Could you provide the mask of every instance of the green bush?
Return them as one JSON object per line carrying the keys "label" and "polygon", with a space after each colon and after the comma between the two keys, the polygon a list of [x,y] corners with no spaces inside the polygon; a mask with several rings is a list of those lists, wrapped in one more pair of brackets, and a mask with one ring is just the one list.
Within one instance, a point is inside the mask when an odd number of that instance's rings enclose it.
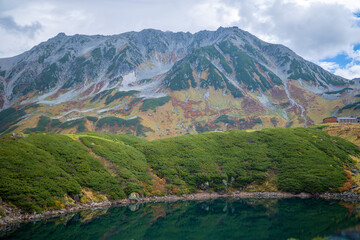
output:
{"label": "green bush", "polygon": [[47,127],[51,121],[50,118],[49,118],[45,116],[41,116],[38,122],[37,127],[33,128],[30,128],[26,129],[25,133],[27,134],[33,132],[45,132],[47,129]]}
{"label": "green bush", "polygon": [[119,126],[123,126],[128,127],[136,125],[140,123],[140,122],[139,118],[137,118],[126,120],[124,119],[111,116],[112,117],[105,117],[100,119],[97,123],[97,127],[99,128],[104,127],[102,126],[106,124],[110,126],[115,126],[116,123]]}
{"label": "green bush", "polygon": [[91,116],[87,116],[86,119],[92,122],[95,122],[99,119],[97,117]]}
{"label": "green bush", "polygon": [[215,121],[215,123],[224,122],[222,123],[227,123],[231,125],[235,123],[235,121],[231,119],[230,120],[228,115],[222,115],[218,117]]}
{"label": "green bush", "polygon": [[53,128],[54,128],[60,125],[61,123],[61,121],[57,119],[52,119],[51,122],[50,126]]}
{"label": "green bush", "polygon": [[10,126],[15,124],[20,121],[19,119],[25,115],[26,115],[25,109],[20,109],[18,110],[14,108],[7,108],[9,109],[2,110],[0,113],[0,133],[2,133],[6,131]]}
{"label": "green bush", "polygon": [[149,99],[145,99],[141,108],[141,111],[146,111],[150,109],[153,109],[151,110],[156,111],[156,107],[161,106],[162,106],[171,100],[171,98],[170,96],[166,96],[166,97],[157,98]]}
{"label": "green bush", "polygon": [[61,124],[59,127],[63,129],[68,129],[72,128],[76,126],[78,126],[78,130],[80,127],[80,129],[84,128],[80,125],[84,125],[85,121],[85,119],[81,118],[78,119],[67,121]]}
{"label": "green bush", "polygon": [[126,96],[131,96],[137,93],[138,93],[138,91],[132,90],[130,91],[126,91],[128,92],[123,91],[117,92],[112,96],[108,96],[105,101],[105,105],[107,105],[116,100],[117,99],[119,99]]}
{"label": "green bush", "polygon": [[191,87],[196,87],[196,83],[194,78],[192,74],[192,69],[189,63],[190,62],[188,62],[184,60],[177,63],[173,70],[165,77],[164,81],[168,87],[172,90],[180,90],[187,89],[190,87],[189,80],[191,84]]}

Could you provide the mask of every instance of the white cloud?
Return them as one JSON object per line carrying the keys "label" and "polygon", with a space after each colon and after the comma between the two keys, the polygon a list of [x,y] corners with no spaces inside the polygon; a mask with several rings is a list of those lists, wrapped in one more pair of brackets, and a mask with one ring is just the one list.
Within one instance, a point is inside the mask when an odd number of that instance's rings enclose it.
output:
{"label": "white cloud", "polygon": [[272,1],[260,0],[255,0],[251,3],[242,1],[233,2],[229,3],[238,9],[241,19],[237,24],[244,29],[267,41],[281,43],[289,47],[297,53],[306,58],[313,61],[335,55],[354,43],[360,42],[360,29],[356,24],[356,19],[351,10],[342,4],[334,3],[330,4],[319,1],[284,1],[276,0]]}
{"label": "white cloud", "polygon": [[206,26],[209,28],[217,28],[220,26],[228,26],[240,21],[240,17],[237,9],[227,5],[217,0],[212,0],[214,1],[203,2],[196,5],[192,8],[189,12],[191,16],[194,20],[195,25],[202,26]]}
{"label": "white cloud", "polygon": [[360,65],[349,64],[344,68],[335,69],[334,74],[344,77],[348,79],[359,78],[360,76]]}
{"label": "white cloud", "polygon": [[334,72],[338,69],[340,68],[339,64],[338,64],[334,62],[319,62],[318,64],[323,68],[328,71],[333,72]]}
{"label": "white cloud", "polygon": [[329,71],[337,75],[339,75],[348,79],[359,78],[360,76],[360,50],[353,50],[353,46],[351,46],[346,50],[345,51],[351,60],[352,61],[344,66],[340,66],[338,63],[332,62],[317,62],[320,66]]}
{"label": "white cloud", "polygon": [[[83,34],[116,34],[128,31],[139,31],[145,28],[153,28],[162,30],[195,32],[203,29],[213,30],[221,26],[225,27],[236,25],[266,41],[284,44],[306,59],[316,62],[327,57],[332,57],[341,52],[346,52],[353,58],[359,59],[359,54],[352,50],[353,45],[360,42],[360,34],[359,21],[352,13],[360,11],[360,1],[350,0],[254,0],[250,1],[236,0],[174,0],[170,1],[162,0],[105,0],[101,1],[95,0],[54,0],[50,1],[40,0],[27,1],[23,0],[12,1],[0,0],[0,57],[12,56],[29,49],[33,46],[54,36],[61,31],[69,35],[78,33]],[[5,25],[9,19],[13,20],[18,31],[11,31]],[[1,24],[1,18],[5,18],[6,21]],[[348,69],[356,69],[356,63],[354,66]]]}

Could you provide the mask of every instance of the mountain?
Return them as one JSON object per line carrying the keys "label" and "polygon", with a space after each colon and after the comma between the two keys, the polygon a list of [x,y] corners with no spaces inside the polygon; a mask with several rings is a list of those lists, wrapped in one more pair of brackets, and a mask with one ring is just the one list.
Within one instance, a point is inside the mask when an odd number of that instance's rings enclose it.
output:
{"label": "mountain", "polygon": [[166,32],[150,29],[110,36],[91,36],[81,35],[67,36],[62,33],[22,54],[11,58],[0,59],[0,133],[15,131],[33,132],[40,131],[67,133],[90,131],[121,133],[128,133],[145,136],[150,139],[204,131],[287,126],[307,126],[320,123],[322,119],[331,115],[356,115],[359,111],[359,81],[346,79],[332,74],[312,63],[303,59],[285,46],[266,43],[245,31],[234,27],[219,29],[215,31],[201,31],[195,34]]}

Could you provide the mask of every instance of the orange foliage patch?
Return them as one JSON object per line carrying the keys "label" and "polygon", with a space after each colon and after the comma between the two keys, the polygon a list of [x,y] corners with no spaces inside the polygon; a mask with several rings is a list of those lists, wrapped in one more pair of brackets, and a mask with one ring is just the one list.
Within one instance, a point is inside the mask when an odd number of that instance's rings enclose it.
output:
{"label": "orange foliage patch", "polygon": [[349,191],[352,187],[354,183],[355,182],[351,179],[351,175],[350,171],[348,171],[344,170],[345,174],[346,172],[347,183],[346,181],[342,187],[339,187],[339,191],[341,192],[345,191]]}
{"label": "orange foliage patch", "polygon": [[152,173],[151,174],[153,177],[153,183],[150,189],[150,193],[153,195],[161,195],[165,193],[166,193],[165,183],[166,183],[165,179],[159,178],[156,174]]}
{"label": "orange foliage patch", "polygon": [[178,188],[174,187],[173,187],[171,191],[172,194],[177,195],[181,192],[180,191]]}
{"label": "orange foliage patch", "polygon": [[61,209],[65,207],[65,205],[58,200],[55,200],[55,207],[60,208],[61,208]]}

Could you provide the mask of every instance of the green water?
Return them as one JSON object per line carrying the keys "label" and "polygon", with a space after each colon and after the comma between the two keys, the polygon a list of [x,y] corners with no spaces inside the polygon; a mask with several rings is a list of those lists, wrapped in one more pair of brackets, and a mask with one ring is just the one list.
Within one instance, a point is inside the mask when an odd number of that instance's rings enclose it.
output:
{"label": "green water", "polygon": [[312,199],[245,199],[239,200],[233,199],[221,200],[190,201],[171,203],[151,203],[105,209],[86,211],[61,217],[32,223],[22,224],[9,232],[0,232],[0,239],[62,239],[80,240],[85,239],[144,239],[148,240],[159,239],[173,240],[200,239],[252,239],[256,240],[267,239],[313,239],[317,237],[333,239],[360,239],[360,213],[353,209],[354,205],[333,200],[329,201]]}

